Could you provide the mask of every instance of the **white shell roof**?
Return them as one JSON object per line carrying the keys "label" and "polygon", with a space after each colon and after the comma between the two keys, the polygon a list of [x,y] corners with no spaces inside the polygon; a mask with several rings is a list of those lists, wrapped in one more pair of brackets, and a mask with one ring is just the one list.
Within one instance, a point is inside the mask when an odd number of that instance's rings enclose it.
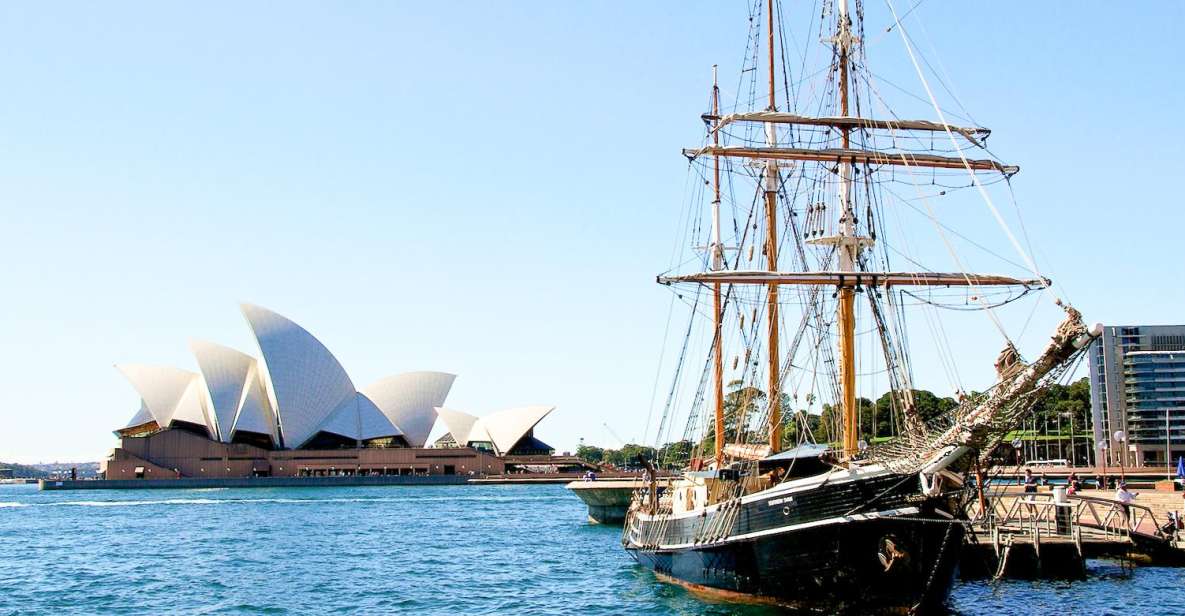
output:
{"label": "white shell roof", "polygon": [[424,371],[405,373],[386,377],[367,386],[362,391],[402,433],[411,447],[423,447],[436,421],[437,415],[435,408],[443,405],[456,376],[452,374]]}
{"label": "white shell roof", "polygon": [[141,399],[141,405],[139,409],[131,419],[127,423],[123,428],[130,428],[140,426],[151,421],[155,421],[155,419],[148,409],[146,404]]}
{"label": "white shell roof", "polygon": [[174,414],[192,382],[199,378],[196,373],[167,366],[157,366],[138,364],[122,364],[115,366],[128,380],[141,396],[143,406],[149,411],[160,427],[164,428],[170,426],[174,418]]}
{"label": "white shell roof", "polygon": [[436,413],[444,423],[446,428],[458,445],[464,447],[472,440],[485,440],[483,439],[470,439],[470,435],[473,427],[479,419],[477,417],[463,412],[445,408],[435,408]]}
{"label": "white shell roof", "polygon": [[343,368],[326,347],[308,332],[292,321],[272,311],[250,304],[242,304],[241,308],[258,342],[275,399],[285,448],[298,448],[310,439],[340,406],[352,400],[356,393],[354,386]]}
{"label": "white shell roof", "polygon": [[343,403],[318,430],[332,433],[356,440],[366,440],[376,438],[401,435],[399,428],[392,424],[376,405],[365,396],[359,393],[353,398]]}
{"label": "white shell roof", "polygon": [[198,363],[209,393],[209,398],[219,438],[224,442],[230,442],[235,421],[247,384],[247,379],[253,371],[254,358],[229,347],[205,341],[191,340],[190,347]]}
{"label": "white shell roof", "polygon": [[404,436],[403,431],[388,418],[375,403],[362,393],[356,393],[358,419],[360,430],[359,439],[364,440],[392,436]]}
{"label": "white shell roof", "polygon": [[553,406],[530,406],[505,410],[482,417],[479,422],[488,433],[498,452],[503,453],[508,451],[524,436],[547,415],[556,407]]}
{"label": "white shell roof", "polygon": [[[248,303],[240,306],[259,346],[262,361],[231,348],[202,340],[189,342],[202,374],[170,367],[127,364],[117,366],[141,396],[142,405],[127,427],[154,421],[164,429],[177,420],[204,426],[212,437],[229,443],[237,430],[269,435],[279,446],[293,450],[302,446],[321,430],[360,440],[402,435],[412,447],[423,447],[434,425],[439,405],[443,404],[456,377],[442,372],[413,372],[387,377],[369,385],[364,392],[358,392],[344,369],[324,345],[302,327],[275,312]],[[448,425],[454,434],[463,427],[466,438],[471,430],[478,440],[502,443],[511,437],[496,428],[497,439],[474,417],[457,412],[466,418]]]}
{"label": "white shell roof", "polygon": [[245,431],[271,436],[274,442],[278,442],[275,428],[276,424],[275,417],[263,384],[263,377],[260,372],[258,362],[253,361],[247,377],[247,385],[236,415],[231,432],[231,439],[236,431]]}
{"label": "white shell roof", "polygon": [[435,409],[458,444],[463,446],[469,443],[485,441],[492,442],[497,453],[506,453],[547,415],[554,410],[555,406],[529,406],[500,411],[478,418],[464,412],[441,408]]}
{"label": "white shell roof", "polygon": [[328,432],[360,441],[360,429],[356,398],[351,398],[340,405],[319,428],[318,432]]}
{"label": "white shell roof", "polygon": [[173,414],[172,421],[183,421],[205,427],[211,436],[216,434],[211,414],[208,409],[206,387],[200,376],[195,375],[188,385]]}

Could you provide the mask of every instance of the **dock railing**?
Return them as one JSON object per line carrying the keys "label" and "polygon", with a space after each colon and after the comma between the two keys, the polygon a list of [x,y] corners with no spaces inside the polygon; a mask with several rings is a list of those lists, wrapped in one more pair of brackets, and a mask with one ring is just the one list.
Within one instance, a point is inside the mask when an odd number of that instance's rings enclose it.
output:
{"label": "dock railing", "polygon": [[1053,493],[1012,494],[1006,493],[985,497],[986,508],[981,509],[978,502],[974,501],[968,513],[969,520],[996,536],[1000,533],[1027,533],[1039,541],[1041,536],[1059,535],[1075,537],[1079,541],[1083,529],[1104,535],[1106,539],[1128,541],[1134,535],[1166,541],[1170,539],[1162,529],[1162,523],[1149,507],[1135,503],[1126,505],[1111,499],[1086,496],[1070,496],[1063,502],[1057,502]]}

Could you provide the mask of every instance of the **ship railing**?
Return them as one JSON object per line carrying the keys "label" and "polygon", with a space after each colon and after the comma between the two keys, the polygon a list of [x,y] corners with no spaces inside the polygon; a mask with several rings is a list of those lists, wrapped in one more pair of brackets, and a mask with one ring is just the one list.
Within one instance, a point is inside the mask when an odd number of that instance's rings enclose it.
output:
{"label": "ship railing", "polygon": [[[631,544],[643,550],[655,550],[663,543],[673,510],[672,500],[670,494],[662,491],[657,499],[652,498],[648,486],[634,490],[624,522],[623,543],[627,545]],[[652,517],[646,522],[639,518],[638,513],[646,513]]]}
{"label": "ship railing", "polygon": [[718,491],[719,505],[713,514],[702,519],[701,524],[695,535],[695,542],[699,544],[713,543],[725,538],[732,533],[737,518],[741,509],[741,498],[745,492],[745,486],[739,483],[721,482],[720,490]]}

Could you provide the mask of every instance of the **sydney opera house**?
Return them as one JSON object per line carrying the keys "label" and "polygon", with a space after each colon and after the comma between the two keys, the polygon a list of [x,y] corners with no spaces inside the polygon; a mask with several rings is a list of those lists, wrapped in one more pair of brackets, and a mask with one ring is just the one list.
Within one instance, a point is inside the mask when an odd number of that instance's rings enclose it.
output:
{"label": "sydney opera house", "polygon": [[[534,406],[497,412],[481,418],[443,407],[456,376],[438,372],[411,372],[383,378],[359,390],[328,349],[297,323],[262,307],[246,304],[240,306],[258,345],[259,357],[211,342],[190,342],[198,372],[163,366],[124,364],[116,366],[140,395],[141,407],[124,427],[115,431],[121,442],[105,463],[107,479],[212,477],[360,475],[467,475],[496,474],[555,462],[552,448],[534,437],[534,428],[554,407]],[[428,448],[427,441],[439,417],[449,432]]]}

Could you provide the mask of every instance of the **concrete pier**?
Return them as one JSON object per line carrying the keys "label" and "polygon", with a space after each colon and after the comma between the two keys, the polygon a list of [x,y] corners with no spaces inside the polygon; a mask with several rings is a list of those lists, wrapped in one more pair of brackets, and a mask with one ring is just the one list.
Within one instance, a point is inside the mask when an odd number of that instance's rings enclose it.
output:
{"label": "concrete pier", "polygon": [[642,486],[641,479],[631,479],[629,480],[612,480],[576,481],[569,483],[566,487],[578,496],[588,507],[588,522],[595,524],[619,524],[623,523],[631,501],[634,490]]}
{"label": "concrete pier", "polygon": [[[622,524],[631,502],[634,491],[645,486],[640,477],[630,479],[600,479],[593,481],[576,481],[569,483],[566,487],[579,497],[588,506],[588,521],[594,524]],[[660,477],[657,482],[658,489],[660,493],[668,487],[671,481],[671,477]]]}

